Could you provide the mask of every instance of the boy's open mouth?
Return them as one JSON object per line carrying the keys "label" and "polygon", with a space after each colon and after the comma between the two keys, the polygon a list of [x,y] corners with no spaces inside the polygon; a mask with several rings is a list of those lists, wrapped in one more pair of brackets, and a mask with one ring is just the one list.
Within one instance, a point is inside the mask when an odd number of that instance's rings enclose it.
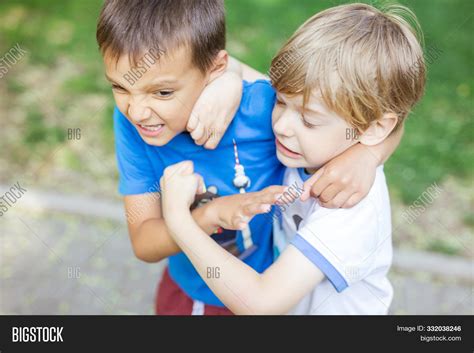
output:
{"label": "boy's open mouth", "polygon": [[275,141],[277,149],[286,156],[292,158],[300,158],[301,156],[302,155],[289,149],[285,146],[276,138]]}
{"label": "boy's open mouth", "polygon": [[159,135],[162,131],[164,127],[164,124],[144,125],[146,124],[136,124],[143,135],[151,137],[155,137]]}

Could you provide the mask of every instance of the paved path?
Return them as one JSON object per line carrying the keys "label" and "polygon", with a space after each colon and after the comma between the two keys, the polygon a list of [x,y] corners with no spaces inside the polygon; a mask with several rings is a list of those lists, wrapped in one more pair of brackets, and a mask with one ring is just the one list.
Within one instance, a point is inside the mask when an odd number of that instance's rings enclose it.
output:
{"label": "paved path", "polygon": [[[28,191],[29,192],[0,218],[0,314],[152,314],[155,289],[165,263],[147,264],[136,259],[131,250],[121,205],[115,202]],[[394,266],[390,276],[395,289],[395,298],[390,312],[398,314],[473,314],[473,289],[472,262],[465,259],[453,258],[440,255],[397,250],[394,256]]]}

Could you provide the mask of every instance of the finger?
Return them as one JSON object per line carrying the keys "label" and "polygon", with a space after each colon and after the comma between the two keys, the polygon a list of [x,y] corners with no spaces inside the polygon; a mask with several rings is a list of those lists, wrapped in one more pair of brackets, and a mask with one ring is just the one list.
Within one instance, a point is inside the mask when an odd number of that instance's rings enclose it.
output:
{"label": "finger", "polygon": [[205,130],[204,128],[204,132],[200,138],[195,141],[196,144],[199,145],[203,145],[208,141],[210,134],[210,132]]}
{"label": "finger", "polygon": [[303,201],[305,201],[311,196],[311,192],[315,197],[319,196],[320,192],[328,185],[325,185],[321,179],[324,174],[324,167],[322,167],[312,176],[306,181],[304,182],[303,187],[303,192],[300,198],[302,202]]}
{"label": "finger", "polygon": [[231,224],[232,228],[237,229],[244,229],[247,227],[249,220],[250,222],[250,217],[246,216],[241,214],[234,217],[233,218],[231,222]]}
{"label": "finger", "polygon": [[276,191],[262,191],[258,193],[254,196],[250,202],[252,203],[267,204],[275,204],[282,200],[283,194],[283,192],[279,190],[274,190]]}
{"label": "finger", "polygon": [[195,176],[197,180],[198,186],[197,184],[197,189],[196,193],[198,194],[202,194],[206,192],[206,189],[203,177],[199,174],[198,173],[194,173]]}
{"label": "finger", "polygon": [[195,129],[191,132],[191,136],[195,142],[202,138],[205,132],[204,129],[204,125],[201,123],[199,121]]}
{"label": "finger", "polygon": [[207,149],[215,149],[221,140],[224,134],[225,128],[223,129],[213,129],[209,135],[209,139],[206,142],[204,146]]}
{"label": "finger", "polygon": [[277,185],[267,187],[259,192],[255,193],[256,200],[259,202],[264,203],[274,204],[281,200],[284,194],[287,190],[287,186]]}
{"label": "finger", "polygon": [[189,165],[189,163],[193,164],[192,163],[191,161],[183,161],[172,165],[165,168],[163,175],[165,178],[165,179],[176,173],[181,171],[181,170]]}
{"label": "finger", "polygon": [[255,204],[250,204],[243,208],[243,215],[248,217],[252,217],[256,215],[261,214],[268,213],[271,209],[271,205],[269,204],[253,203]]}
{"label": "finger", "polygon": [[320,203],[323,207],[330,208],[341,208],[346,201],[351,197],[352,193],[343,190],[336,195],[335,196],[332,200],[326,203],[324,202],[320,202]]}
{"label": "finger", "polygon": [[199,120],[198,115],[193,112],[192,112],[189,118],[187,125],[187,131],[191,132],[197,127]]}
{"label": "finger", "polygon": [[321,203],[327,203],[331,202],[338,193],[342,191],[342,190],[339,186],[335,184],[331,184],[325,189],[320,193],[319,197],[318,197]]}
{"label": "finger", "polygon": [[194,173],[194,169],[193,162],[188,160],[189,161],[185,161],[178,163],[180,164],[177,169],[176,172],[181,174],[182,175],[190,175]]}
{"label": "finger", "polygon": [[260,191],[261,193],[264,192],[279,193],[283,193],[287,190],[287,186],[279,185],[274,185],[267,187]]}
{"label": "finger", "polygon": [[362,200],[362,195],[359,193],[354,193],[342,206],[342,208],[352,208]]}
{"label": "finger", "polygon": [[211,137],[212,138],[208,139],[204,145],[205,148],[209,150],[214,150],[217,146],[221,139],[222,138],[214,139]]}

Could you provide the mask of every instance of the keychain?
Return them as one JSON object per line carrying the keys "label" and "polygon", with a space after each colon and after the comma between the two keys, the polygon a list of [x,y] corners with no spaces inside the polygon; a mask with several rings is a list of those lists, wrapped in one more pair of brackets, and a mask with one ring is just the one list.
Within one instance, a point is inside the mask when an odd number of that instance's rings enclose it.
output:
{"label": "keychain", "polygon": [[[233,139],[234,150],[235,162],[235,168],[234,166],[235,173],[233,181],[233,185],[238,188],[240,193],[245,193],[245,189],[251,186],[251,181],[249,177],[245,173],[244,167],[239,160],[237,147],[235,139]],[[245,250],[241,257],[246,257],[255,249],[251,236],[250,227],[247,225],[242,231],[243,243]]]}

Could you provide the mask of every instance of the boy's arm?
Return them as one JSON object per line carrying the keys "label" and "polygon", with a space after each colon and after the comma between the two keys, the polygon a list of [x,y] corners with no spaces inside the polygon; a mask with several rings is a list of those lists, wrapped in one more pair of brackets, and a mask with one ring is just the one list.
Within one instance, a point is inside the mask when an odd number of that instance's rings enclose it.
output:
{"label": "boy's arm", "polygon": [[269,77],[235,58],[230,57],[229,62],[229,68],[228,70],[239,74],[242,79],[246,81],[252,82],[261,79],[265,80],[269,80]]}
{"label": "boy's arm", "polygon": [[201,145],[208,149],[215,149],[220,141],[236,113],[239,107],[242,95],[242,66],[238,61],[230,57],[227,66],[226,71],[209,83],[207,84],[194,106],[187,124],[187,129],[190,133],[196,144]]}
{"label": "boy's arm", "polygon": [[[225,250],[209,237],[200,229],[186,210],[185,211],[166,218],[176,242],[183,250],[199,274],[214,293],[234,314],[245,315],[270,315],[285,314],[293,307],[324,278],[324,274],[314,265],[298,250],[291,245],[287,247],[275,263],[261,275],[249,266]],[[218,278],[213,278],[208,275],[209,269],[218,270],[219,274]]]}
{"label": "boy's arm", "polygon": [[[180,248],[173,239],[162,216],[159,193],[150,193],[125,197],[125,206],[130,237],[135,255],[142,260],[148,262],[155,262],[180,252]],[[281,186],[271,186],[261,191],[220,197],[192,211],[192,217],[205,234],[211,235],[219,227],[236,230],[245,228],[253,216],[270,211],[271,205],[278,201],[285,188]]]}
{"label": "boy's arm", "polygon": [[[182,162],[167,168],[160,182],[163,193],[163,212],[168,226],[179,247],[184,251],[200,275],[215,293],[231,311],[237,314],[282,314],[287,312],[307,293],[324,278],[322,272],[315,266],[298,250],[290,245],[274,264],[261,275],[250,267],[230,254],[204,233],[196,223],[189,212],[189,206],[193,199],[198,185],[198,179],[193,171],[192,162]],[[207,275],[209,269],[218,269],[220,278],[212,278]]]}
{"label": "boy's arm", "polygon": [[330,161],[316,172],[315,174],[304,183],[304,191],[300,199],[304,201],[311,197],[318,198],[322,206],[329,208],[348,208],[352,207],[358,203],[367,195],[371,188],[375,177],[376,168],[384,163],[396,149],[400,142],[404,131],[403,125],[384,141],[380,144],[373,146],[368,146],[358,143]]}
{"label": "boy's arm", "polygon": [[249,66],[243,63],[240,63],[240,64],[242,68],[242,78],[247,81],[252,82],[261,79],[265,80],[269,80],[269,77],[256,70]]}
{"label": "boy's arm", "polygon": [[[141,260],[147,262],[156,262],[182,251],[171,236],[162,216],[159,193],[148,193],[137,195],[125,196],[124,199],[126,215],[129,233],[134,253]],[[218,226],[216,224],[213,213],[209,212],[211,202],[195,209],[192,213],[192,217],[203,230],[206,234],[212,234]]]}
{"label": "boy's arm", "polygon": [[220,76],[208,84],[197,101],[194,106],[187,125],[187,129],[190,133],[196,144],[201,145],[208,149],[212,149],[216,148],[236,113],[239,106],[242,95],[242,79],[249,81],[254,81],[260,79],[269,79],[264,75],[234,58],[229,57],[228,65],[226,71]]}

